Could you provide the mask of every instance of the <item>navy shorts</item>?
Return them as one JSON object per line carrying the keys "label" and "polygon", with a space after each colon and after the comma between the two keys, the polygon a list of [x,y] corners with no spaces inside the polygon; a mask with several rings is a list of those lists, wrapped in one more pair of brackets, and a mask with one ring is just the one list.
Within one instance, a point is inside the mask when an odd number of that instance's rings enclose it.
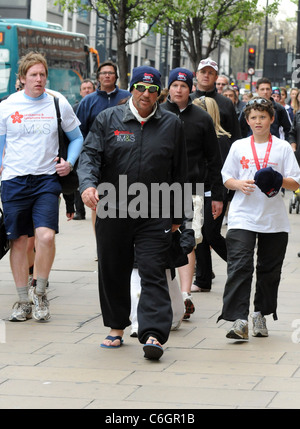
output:
{"label": "navy shorts", "polygon": [[4,220],[7,236],[9,240],[16,239],[23,235],[34,236],[34,229],[40,227],[46,227],[51,229],[58,233],[59,205],[59,196],[61,192],[61,187],[56,174],[52,175],[41,175],[35,176],[31,175],[21,176],[2,182],[1,197],[4,215]]}

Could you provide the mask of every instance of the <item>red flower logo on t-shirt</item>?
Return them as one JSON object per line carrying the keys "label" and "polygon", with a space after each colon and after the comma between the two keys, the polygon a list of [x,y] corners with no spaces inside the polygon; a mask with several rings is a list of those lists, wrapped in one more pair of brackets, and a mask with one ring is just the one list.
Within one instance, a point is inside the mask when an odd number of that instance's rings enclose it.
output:
{"label": "red flower logo on t-shirt", "polygon": [[245,156],[243,156],[240,162],[242,165],[243,169],[247,168],[246,169],[250,168],[249,167],[248,165],[250,161],[250,160],[245,158]]}
{"label": "red flower logo on t-shirt", "polygon": [[13,125],[15,123],[21,123],[21,119],[23,118],[23,114],[22,116],[17,110],[14,115],[11,115]]}

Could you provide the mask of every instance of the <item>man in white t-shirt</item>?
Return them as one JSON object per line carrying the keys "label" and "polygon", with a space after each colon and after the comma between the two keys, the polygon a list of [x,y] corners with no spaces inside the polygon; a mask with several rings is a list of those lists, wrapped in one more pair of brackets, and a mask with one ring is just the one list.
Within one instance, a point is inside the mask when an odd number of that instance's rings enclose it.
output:
{"label": "man in white t-shirt", "polygon": [[267,337],[268,333],[265,316],[271,314],[276,321],[277,298],[282,266],[288,241],[289,223],[286,209],[283,201],[279,193],[281,187],[290,190],[295,190],[299,187],[300,179],[300,170],[291,147],[289,143],[270,134],[270,128],[275,116],[273,105],[271,101],[260,97],[249,100],[244,111],[246,120],[252,131],[253,135],[244,139],[238,140],[233,144],[223,166],[222,173],[224,185],[235,192],[229,208],[228,221],[228,231],[226,236],[227,252],[227,279],[224,291],[222,313],[218,319],[225,319],[234,323],[227,333],[226,338],[248,340],[248,320],[251,286],[254,267],[254,251],[257,243],[256,286],[254,301],[253,326],[253,336]]}
{"label": "man in white t-shirt", "polygon": [[[68,176],[79,155],[83,141],[79,127],[80,123],[68,101],[59,93],[47,93],[45,89],[48,73],[47,62],[41,54],[30,52],[21,59],[18,74],[24,90],[14,93],[0,104],[0,154],[1,160],[4,149],[1,197],[3,207],[5,226],[11,249],[10,259],[12,272],[17,290],[18,300],[9,319],[13,321],[25,321],[33,316],[37,321],[46,321],[50,319],[49,304],[47,299],[46,290],[49,275],[55,256],[55,235],[58,231],[58,218],[59,196],[62,189],[57,176]],[[26,252],[28,239],[35,235],[35,269],[37,277],[37,283],[33,296],[33,306],[28,298],[28,261]],[[58,158],[58,142],[57,119],[53,95],[59,97],[59,101],[62,120],[62,127],[70,140],[67,159]]]}

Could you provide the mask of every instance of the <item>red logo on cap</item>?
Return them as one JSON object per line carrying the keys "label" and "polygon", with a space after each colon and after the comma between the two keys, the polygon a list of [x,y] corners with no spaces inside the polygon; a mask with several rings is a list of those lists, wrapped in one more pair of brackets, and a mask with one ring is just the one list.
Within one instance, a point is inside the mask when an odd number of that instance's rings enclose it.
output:
{"label": "red logo on cap", "polygon": [[145,73],[144,72],[143,82],[153,83],[153,79],[154,75],[153,74]]}
{"label": "red logo on cap", "polygon": [[178,74],[178,80],[185,81],[187,80],[187,77],[186,73],[180,72]]}

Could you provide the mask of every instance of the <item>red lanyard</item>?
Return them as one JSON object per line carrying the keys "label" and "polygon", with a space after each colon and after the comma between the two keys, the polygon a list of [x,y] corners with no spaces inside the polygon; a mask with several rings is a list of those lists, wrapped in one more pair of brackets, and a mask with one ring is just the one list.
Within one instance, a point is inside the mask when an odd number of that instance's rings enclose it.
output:
{"label": "red lanyard", "polygon": [[[265,157],[264,159],[262,168],[266,168],[269,158],[270,152],[272,145],[272,136],[270,133],[268,145],[266,151]],[[257,154],[254,142],[254,138],[252,134],[251,137],[251,146],[255,162],[258,171],[261,168],[259,163]]]}

